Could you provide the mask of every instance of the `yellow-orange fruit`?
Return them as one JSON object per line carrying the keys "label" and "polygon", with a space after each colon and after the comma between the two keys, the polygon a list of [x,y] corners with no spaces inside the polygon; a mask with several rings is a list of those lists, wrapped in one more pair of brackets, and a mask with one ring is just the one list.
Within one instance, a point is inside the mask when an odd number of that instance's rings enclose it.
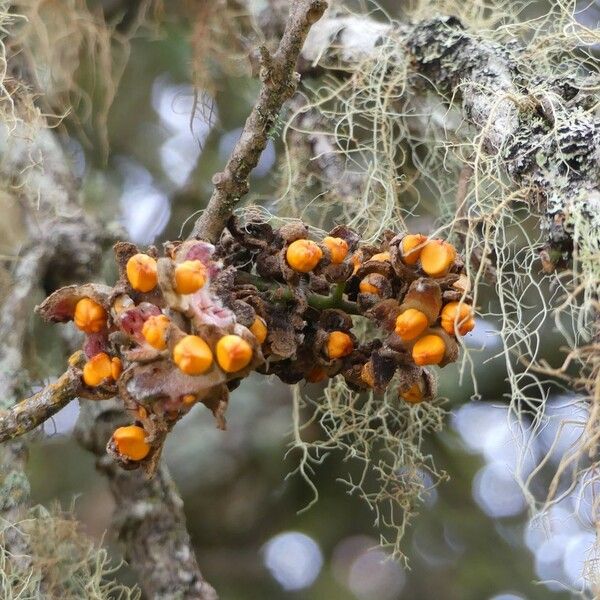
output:
{"label": "yellow-orange fruit", "polygon": [[122,363],[121,359],[117,357],[113,357],[111,360],[111,377],[116,381],[120,376],[122,372]]}
{"label": "yellow-orange fruit", "polygon": [[126,267],[126,272],[128,280],[133,289],[142,292],[148,292],[155,288],[158,282],[157,265],[156,260],[148,255],[141,253],[137,253],[128,260]]}
{"label": "yellow-orange fruit", "polygon": [[374,387],[375,381],[372,363],[369,361],[362,366],[361,373],[361,379],[364,383],[370,387]]}
{"label": "yellow-orange fruit", "polygon": [[305,376],[305,381],[312,383],[316,383],[324,380],[327,376],[327,372],[323,368],[319,366],[314,366]]}
{"label": "yellow-orange fruit", "polygon": [[197,397],[193,394],[187,394],[183,396],[182,396],[181,400],[184,405],[187,406],[191,406],[196,403],[197,399]]}
{"label": "yellow-orange fruit", "polygon": [[167,346],[167,336],[170,324],[170,320],[165,314],[150,316],[144,323],[142,330],[142,334],[147,343],[154,348],[158,350],[164,350]]}
{"label": "yellow-orange fruit", "polygon": [[364,293],[368,293],[376,295],[380,295],[381,290],[378,286],[373,283],[373,279],[368,275],[360,281],[359,288],[360,292]]}
{"label": "yellow-orange fruit", "polygon": [[254,321],[250,327],[250,330],[257,340],[259,344],[263,344],[267,337],[268,333],[268,329],[265,321],[260,316],[256,316]]}
{"label": "yellow-orange fruit", "polygon": [[341,358],[347,356],[352,353],[354,347],[352,339],[347,333],[340,331],[332,331],[329,335],[327,340],[326,347],[327,356],[331,359]]}
{"label": "yellow-orange fruit", "polygon": [[419,339],[412,348],[412,356],[415,363],[420,366],[435,364],[439,364],[442,360],[446,351],[445,341],[439,336],[434,334],[429,334]]}
{"label": "yellow-orange fruit", "polygon": [[475,322],[473,316],[472,307],[468,304],[456,302],[450,302],[443,307],[441,314],[441,326],[446,332],[452,335],[465,335],[471,331],[475,326]]}
{"label": "yellow-orange fruit", "polygon": [[360,251],[356,251],[352,256],[353,272],[353,276],[358,270],[362,264],[362,252]]}
{"label": "yellow-orange fruit", "polygon": [[415,383],[414,385],[409,388],[405,390],[400,392],[400,397],[409,403],[414,404],[420,403],[424,398],[424,393],[419,383]]}
{"label": "yellow-orange fruit", "polygon": [[295,271],[303,273],[307,273],[311,271],[316,267],[323,256],[323,252],[315,242],[305,239],[300,239],[291,243],[288,247],[286,253],[286,259],[289,266]]}
{"label": "yellow-orange fruit", "polygon": [[96,333],[103,329],[106,325],[107,319],[106,311],[100,304],[89,298],[83,298],[76,303],[74,314],[74,321],[77,327],[86,333]]}
{"label": "yellow-orange fruit", "polygon": [[456,257],[456,251],[452,245],[445,241],[437,239],[429,241],[422,250],[420,258],[422,267],[425,272],[432,277],[441,277],[447,274]]}
{"label": "yellow-orange fruit", "polygon": [[207,280],[207,271],[205,265],[199,260],[188,260],[177,265],[174,272],[175,288],[176,292],[180,294],[192,294],[196,292],[204,286]]}
{"label": "yellow-orange fruit", "polygon": [[112,439],[119,454],[133,461],[139,461],[144,459],[150,451],[150,446],[145,440],[145,432],[143,428],[135,425],[120,427],[113,433]]}
{"label": "yellow-orange fruit", "polygon": [[408,341],[417,338],[428,326],[428,320],[426,315],[420,310],[409,308],[396,317],[395,330],[396,334],[404,341]]}
{"label": "yellow-orange fruit", "polygon": [[236,372],[244,368],[251,362],[253,353],[251,345],[245,340],[237,335],[226,335],[219,339],[216,346],[216,351],[217,361],[220,367],[225,371],[231,373]]}
{"label": "yellow-orange fruit", "polygon": [[427,237],[421,234],[408,234],[401,240],[401,253],[403,262],[408,265],[414,265],[420,258],[424,243],[427,241]]}
{"label": "yellow-orange fruit", "polygon": [[329,249],[331,256],[331,262],[334,264],[338,264],[342,263],[345,259],[348,253],[349,249],[348,243],[344,239],[337,237],[328,236],[323,239],[323,244]]}
{"label": "yellow-orange fruit", "polygon": [[383,253],[378,253],[374,255],[369,258],[370,261],[377,261],[381,262],[386,261],[390,261],[390,253],[388,252],[381,252]]}
{"label": "yellow-orange fruit", "polygon": [[180,340],[173,349],[173,359],[181,371],[189,375],[199,375],[205,372],[211,367],[213,360],[213,355],[207,343],[200,337],[193,335],[187,335]]}
{"label": "yellow-orange fruit", "polygon": [[107,380],[111,380],[113,371],[111,359],[106,353],[102,352],[92,357],[83,367],[83,380],[86,385],[90,387],[97,387]]}

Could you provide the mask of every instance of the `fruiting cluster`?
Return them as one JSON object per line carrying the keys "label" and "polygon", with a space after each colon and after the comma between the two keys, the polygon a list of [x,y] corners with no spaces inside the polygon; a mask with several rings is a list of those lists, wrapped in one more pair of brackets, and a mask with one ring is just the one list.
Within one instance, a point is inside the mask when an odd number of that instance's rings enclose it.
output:
{"label": "fruiting cluster", "polygon": [[[82,396],[94,399],[120,395],[135,423],[116,430],[106,448],[126,469],[143,465],[150,473],[155,469],[165,437],[176,421],[199,400],[210,408],[223,429],[229,391],[252,371],[278,375],[284,382],[316,382],[341,374],[352,389],[383,391],[395,376],[401,398],[414,404],[435,395],[435,380],[427,365],[445,365],[458,357],[457,335],[465,335],[474,325],[462,263],[452,244],[420,235],[388,235],[381,246],[361,244],[358,235],[345,226],[337,227],[320,241],[309,240],[307,227],[298,221],[275,230],[268,223],[239,223],[232,219],[216,246],[197,240],[165,243],[163,258],[152,247],[142,254],[134,244],[118,243],[115,248],[120,277],[114,287],[92,284],[65,287],[52,294],[38,309],[46,319],[59,322],[71,320],[86,335],[83,350],[88,360],[82,371]],[[360,342],[352,332],[355,315],[373,320],[379,333],[370,340]]]}

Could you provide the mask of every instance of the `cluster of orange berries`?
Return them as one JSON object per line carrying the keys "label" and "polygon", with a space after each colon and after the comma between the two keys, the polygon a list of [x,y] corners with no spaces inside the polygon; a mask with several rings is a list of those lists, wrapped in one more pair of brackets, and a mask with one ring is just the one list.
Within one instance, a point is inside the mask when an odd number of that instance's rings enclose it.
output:
{"label": "cluster of orange berries", "polygon": [[[457,358],[456,338],[470,331],[474,324],[463,267],[454,247],[448,242],[419,235],[387,236],[381,247],[366,245],[349,228],[337,227],[319,242],[309,239],[305,225],[297,223],[274,230],[267,224],[238,226],[233,220],[216,246],[197,240],[166,243],[163,258],[152,247],[144,254],[131,244],[119,243],[115,248],[120,277],[114,287],[92,284],[62,288],[50,296],[38,309],[48,321],[72,321],[85,335],[84,350],[87,360],[82,370],[82,397],[97,398],[119,395],[135,422],[114,431],[106,450],[128,469],[142,465],[153,471],[167,432],[198,401],[205,403],[223,427],[228,394],[250,371],[277,375],[286,382],[317,382],[341,374],[353,389],[382,391],[397,373],[400,398],[415,403],[434,396],[436,386],[427,365],[443,365]],[[352,331],[356,315],[370,319],[386,334],[361,343]]]}
{"label": "cluster of orange berries", "polygon": [[[307,228],[296,222],[273,232],[266,224],[237,226],[234,221],[229,227],[232,237],[224,243],[224,255],[229,263],[242,270],[248,265],[255,264],[254,270],[265,280],[285,282],[296,290],[290,307],[292,317],[295,303],[303,319],[292,354],[288,359],[271,361],[264,372],[277,374],[286,381],[293,382],[302,378],[310,382],[317,382],[341,373],[355,389],[373,388],[381,391],[389,381],[392,363],[405,375],[399,387],[401,397],[410,402],[423,401],[434,394],[429,373],[411,368],[446,364],[455,360],[458,355],[456,337],[466,335],[475,325],[473,310],[468,297],[468,283],[461,260],[452,244],[442,239],[432,239],[420,234],[388,235],[381,246],[362,244],[356,234],[344,226],[338,227],[319,241],[309,240]],[[343,313],[368,317],[390,335],[379,344],[359,344],[351,331],[353,321],[343,320]],[[315,307],[328,307],[319,314],[336,309],[339,323],[345,323],[343,328],[335,328],[335,318],[331,326],[321,326],[313,313]],[[338,302],[327,303],[322,297],[336,297]],[[306,303],[298,302],[298,297],[305,297]],[[387,370],[387,376],[381,377],[381,370]]]}

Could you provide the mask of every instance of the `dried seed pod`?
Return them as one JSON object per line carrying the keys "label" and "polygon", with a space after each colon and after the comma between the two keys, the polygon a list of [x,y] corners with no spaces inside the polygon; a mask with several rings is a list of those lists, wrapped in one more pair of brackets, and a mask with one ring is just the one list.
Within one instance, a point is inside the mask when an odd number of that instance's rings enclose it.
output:
{"label": "dried seed pod", "polygon": [[437,282],[427,278],[419,278],[411,284],[403,300],[402,306],[402,310],[413,309],[419,310],[426,315],[430,326],[437,321],[442,305],[442,295],[440,287]]}

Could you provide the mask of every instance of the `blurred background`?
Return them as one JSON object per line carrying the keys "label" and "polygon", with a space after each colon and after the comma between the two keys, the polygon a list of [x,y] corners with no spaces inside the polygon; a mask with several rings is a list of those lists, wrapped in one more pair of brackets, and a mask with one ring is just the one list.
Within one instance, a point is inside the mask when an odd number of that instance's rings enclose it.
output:
{"label": "blurred background", "polygon": [[[520,428],[510,417],[505,396],[508,391],[497,322],[479,319],[475,331],[467,336],[478,388],[474,389],[468,367],[461,378],[461,364],[445,367],[439,391],[448,414],[444,431],[424,441],[426,450],[449,478],[434,486],[422,473],[427,490],[403,542],[408,564],[386,560],[386,550],[379,546],[379,534],[368,506],[336,481],[356,467],[333,453],[316,470],[314,478],[320,500],[306,512],[298,513],[312,500],[312,492],[299,477],[285,478],[297,466],[299,455],[289,450],[291,423],[291,390],[279,382],[254,376],[233,393],[228,414],[228,431],[220,432],[206,408],[197,405],[168,439],[165,458],[182,495],[189,528],[202,571],[224,600],[278,599],[441,600],[525,600],[570,598],[569,588],[581,588],[583,563],[594,540],[589,488],[579,484],[543,519],[529,517],[526,498],[515,474],[526,477],[547,454],[553,462],[578,443],[585,417],[583,404],[558,389],[547,389],[546,426],[536,438],[519,445]],[[237,138],[259,88],[250,75],[213,73],[214,88],[195,94],[192,84],[189,23],[168,6],[161,31],[147,30],[131,42],[129,58],[106,121],[106,144],[90,131],[67,124],[61,135],[74,169],[81,179],[86,209],[104,219],[117,217],[130,240],[142,245],[186,236],[194,216],[211,194],[211,175],[221,168]],[[111,523],[112,499],[104,478],[95,471],[93,458],[77,445],[70,434],[77,417],[78,405],[74,402],[46,424],[48,438],[32,446],[29,467],[33,502],[47,504],[56,499],[68,507],[75,496],[75,512],[92,538],[109,545],[116,561],[120,557],[118,546],[106,533]],[[273,138],[252,178],[252,194],[269,207],[282,140]],[[41,345],[33,359],[40,382],[59,370],[62,359],[43,352],[51,346],[51,332],[35,322]],[[22,241],[15,229],[0,244],[1,255],[15,256]],[[541,344],[551,358],[558,339],[550,324],[542,329]],[[591,3],[583,18],[597,25],[597,7]],[[304,392],[316,398],[321,390],[318,384],[304,384]],[[125,583],[134,580],[125,566],[118,573]],[[316,426],[304,432],[308,439],[322,434]],[[493,313],[493,297],[481,298]],[[105,277],[114,277],[108,256]],[[566,427],[560,425],[566,414],[572,417]],[[388,8],[393,15],[396,3],[389,1]]]}

